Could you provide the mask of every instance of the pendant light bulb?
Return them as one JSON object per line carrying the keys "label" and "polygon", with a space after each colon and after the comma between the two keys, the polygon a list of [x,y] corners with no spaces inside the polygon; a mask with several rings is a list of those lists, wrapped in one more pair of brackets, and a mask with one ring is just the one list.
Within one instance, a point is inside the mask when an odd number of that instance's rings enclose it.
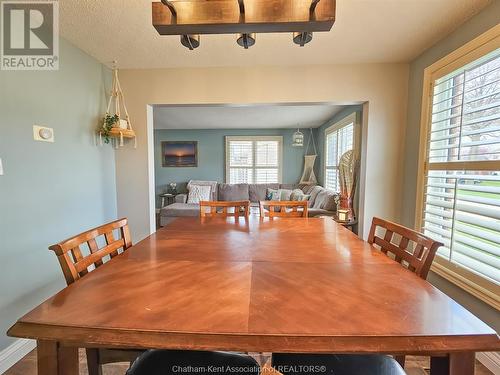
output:
{"label": "pendant light bulb", "polygon": [[313,37],[313,33],[311,32],[297,32],[293,33],[293,42],[298,45],[302,47],[306,44],[310,42],[312,42],[311,41]]}
{"label": "pendant light bulb", "polygon": [[189,50],[193,50],[199,47],[200,45],[200,35],[196,34],[187,34],[185,35],[181,35],[180,40],[182,45],[189,49]]}
{"label": "pendant light bulb", "polygon": [[239,33],[237,37],[237,44],[247,49],[255,44],[256,40],[256,34],[254,33]]}

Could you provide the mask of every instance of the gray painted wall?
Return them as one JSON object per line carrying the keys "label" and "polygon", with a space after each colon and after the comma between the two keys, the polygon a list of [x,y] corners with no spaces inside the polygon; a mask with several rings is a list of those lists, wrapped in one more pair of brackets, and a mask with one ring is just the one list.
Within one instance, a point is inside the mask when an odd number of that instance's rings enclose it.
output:
{"label": "gray painted wall", "polygon": [[[423,87],[423,75],[424,69],[440,59],[486,31],[500,22],[500,1],[496,0],[480,13],[461,26],[457,30],[428,49],[412,62],[410,66],[408,113],[405,142],[404,183],[402,208],[403,206],[402,219],[404,224],[413,227],[414,225],[415,205],[420,129],[421,100]],[[429,279],[432,283],[468,308],[500,332],[500,314],[492,308],[473,297],[435,274],[430,274]]]}
{"label": "gray painted wall", "polygon": [[[205,130],[155,130],[155,183],[157,195],[166,191],[168,183],[177,182],[181,192],[189,179],[211,180],[224,182],[225,170],[225,136],[283,136],[283,183],[295,183],[299,181],[303,171],[305,147],[301,148],[291,147],[292,136],[296,129],[209,129]],[[185,168],[161,167],[161,141],[198,141],[198,167]],[[300,130],[305,134],[305,143],[306,145],[310,132],[309,128]],[[315,135],[316,129],[312,129]],[[320,168],[317,162],[316,167]],[[312,144],[310,150],[312,151]]]}
{"label": "gray painted wall", "polygon": [[[4,175],[0,177],[0,315],[0,351],[14,340],[5,336],[6,330],[20,317],[52,294],[65,286],[64,279],[55,255],[46,248],[52,244],[69,236],[116,218],[116,195],[114,151],[109,147],[98,147],[94,145],[93,132],[102,113],[105,102],[104,80],[109,83],[110,74],[96,61],[64,40],[60,42],[60,70],[52,72],[28,72],[0,71],[0,153],[4,166]],[[53,127],[55,132],[55,143],[34,142],[32,128],[34,124]]]}

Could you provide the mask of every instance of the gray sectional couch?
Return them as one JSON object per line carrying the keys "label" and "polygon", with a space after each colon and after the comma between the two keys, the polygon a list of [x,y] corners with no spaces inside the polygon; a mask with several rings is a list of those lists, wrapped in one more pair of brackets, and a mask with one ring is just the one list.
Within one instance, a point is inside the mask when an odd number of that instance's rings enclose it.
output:
{"label": "gray sectional couch", "polygon": [[[212,194],[212,199],[222,201],[231,201],[248,200],[251,202],[251,206],[258,207],[258,202],[262,200],[266,200],[267,189],[301,189],[305,194],[310,195],[309,202],[309,216],[317,216],[324,215],[331,216],[336,212],[335,193],[320,186],[316,185],[294,184],[232,184],[218,183]],[[180,194],[175,197],[175,203],[160,209],[160,225],[165,227],[174,217],[194,217],[199,216],[199,204],[187,204],[187,194]]]}

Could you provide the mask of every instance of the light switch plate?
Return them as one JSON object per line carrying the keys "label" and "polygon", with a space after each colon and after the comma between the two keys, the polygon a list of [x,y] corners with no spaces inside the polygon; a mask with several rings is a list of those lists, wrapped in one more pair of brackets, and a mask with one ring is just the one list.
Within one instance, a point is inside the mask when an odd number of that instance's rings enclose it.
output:
{"label": "light switch plate", "polygon": [[4,174],[2,159],[0,157],[0,176]]}
{"label": "light switch plate", "polygon": [[34,140],[38,141],[49,142],[54,142],[54,132],[52,128],[49,128],[35,125],[34,124],[33,129]]}

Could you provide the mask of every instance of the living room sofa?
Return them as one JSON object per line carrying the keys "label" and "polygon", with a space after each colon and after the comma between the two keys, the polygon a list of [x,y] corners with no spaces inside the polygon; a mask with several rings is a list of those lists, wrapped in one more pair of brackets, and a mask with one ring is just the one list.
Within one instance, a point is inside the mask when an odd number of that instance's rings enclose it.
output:
{"label": "living room sofa", "polygon": [[[310,195],[308,203],[309,208],[308,211],[310,217],[319,216],[332,216],[336,211],[335,193],[318,185],[292,184],[237,184],[213,183],[213,187],[211,196],[211,200],[228,201],[250,200],[252,207],[258,207],[259,201],[265,201],[268,189],[285,189],[289,190],[298,189],[302,190],[305,194]],[[199,216],[199,204],[187,204],[188,194],[178,194],[175,198],[175,203],[160,209],[160,225],[165,227],[173,218],[180,217],[194,217]]]}

